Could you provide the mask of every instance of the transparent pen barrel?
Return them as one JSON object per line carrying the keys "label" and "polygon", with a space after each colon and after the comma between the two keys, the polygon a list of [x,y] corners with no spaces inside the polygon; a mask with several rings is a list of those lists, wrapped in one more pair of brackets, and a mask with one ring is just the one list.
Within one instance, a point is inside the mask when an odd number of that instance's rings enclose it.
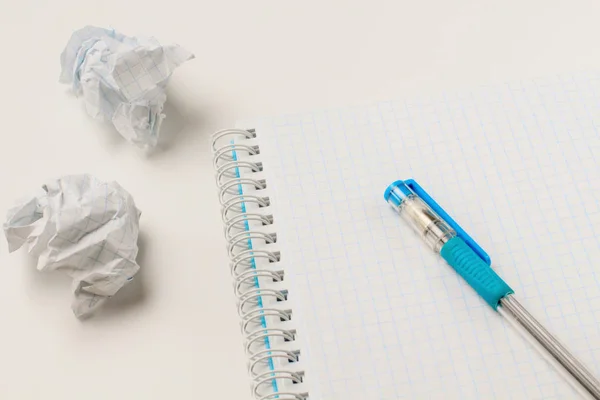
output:
{"label": "transparent pen barrel", "polygon": [[456,235],[456,232],[431,209],[424,201],[414,194],[403,197],[402,201],[398,207],[398,211],[401,217],[411,226],[414,231],[418,233],[429,246],[433,250],[437,253],[439,253],[444,244]]}

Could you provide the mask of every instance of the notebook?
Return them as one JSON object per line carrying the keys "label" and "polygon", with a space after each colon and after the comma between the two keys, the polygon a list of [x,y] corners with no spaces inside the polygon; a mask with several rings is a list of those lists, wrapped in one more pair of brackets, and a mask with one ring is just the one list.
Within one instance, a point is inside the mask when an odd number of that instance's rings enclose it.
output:
{"label": "notebook", "polygon": [[418,99],[391,101],[357,107],[254,120],[214,135],[215,164],[234,290],[236,296],[253,395],[256,399],[335,400],[392,399],[576,399],[570,386],[496,313],[411,231],[383,199],[384,188],[397,179],[415,178],[491,256],[493,269],[511,285],[521,302],[595,373],[600,374],[600,173],[600,74],[580,74],[486,87]]}

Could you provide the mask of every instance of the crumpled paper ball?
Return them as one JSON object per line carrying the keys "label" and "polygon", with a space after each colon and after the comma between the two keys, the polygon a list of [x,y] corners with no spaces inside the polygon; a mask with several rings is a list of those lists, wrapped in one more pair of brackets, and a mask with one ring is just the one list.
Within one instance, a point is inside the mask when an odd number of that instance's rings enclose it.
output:
{"label": "crumpled paper ball", "polygon": [[93,117],[111,122],[119,133],[130,142],[142,148],[151,148],[157,144],[161,124],[165,116],[162,112],[166,98],[166,86],[175,68],[195,56],[178,45],[161,46],[155,38],[129,37],[112,30],[92,26],[88,26],[74,33],[61,55],[61,71],[60,82],[71,85],[74,93],[83,98],[87,112]]}
{"label": "crumpled paper ball", "polygon": [[37,268],[41,271],[50,270],[62,271],[73,278],[73,294],[72,309],[77,318],[89,315],[130,281],[140,268],[136,261],[140,214],[131,195],[116,182],[103,182],[89,175],[71,175],[47,182],[37,194],[17,205],[8,212],[4,228],[10,253],[26,245],[30,253],[38,258]]}

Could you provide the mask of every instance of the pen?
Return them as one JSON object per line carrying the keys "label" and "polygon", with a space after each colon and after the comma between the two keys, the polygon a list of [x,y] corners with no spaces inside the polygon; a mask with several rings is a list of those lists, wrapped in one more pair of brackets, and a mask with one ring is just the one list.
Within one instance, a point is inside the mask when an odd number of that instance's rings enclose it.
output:
{"label": "pen", "polygon": [[593,374],[528,312],[517,300],[512,289],[492,270],[490,258],[485,252],[413,179],[396,181],[387,188],[384,195],[385,199],[400,215],[425,241],[434,252],[439,253],[442,257],[485,301],[489,306],[503,317],[543,355],[573,387],[584,398],[600,399],[600,384]]}

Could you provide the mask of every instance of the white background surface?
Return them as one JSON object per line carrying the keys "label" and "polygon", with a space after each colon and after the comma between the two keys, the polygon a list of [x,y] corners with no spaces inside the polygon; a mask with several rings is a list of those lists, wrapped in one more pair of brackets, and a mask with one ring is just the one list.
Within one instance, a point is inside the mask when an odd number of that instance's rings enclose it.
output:
{"label": "white background surface", "polygon": [[[204,1],[172,0],[168,2],[132,0],[80,1],[0,0],[0,76],[2,80],[0,148],[0,210],[7,210],[15,201],[50,178],[64,174],[90,172],[101,178],[117,180],[132,193],[142,213],[139,263],[143,267],[134,284],[114,298],[99,316],[81,323],[70,314],[70,280],[60,275],[39,273],[24,251],[9,255],[3,240],[0,249],[0,399],[250,399],[238,324],[228,272],[209,151],[209,133],[234,124],[235,119],[360,103],[516,79],[598,68],[600,61],[598,49],[600,4],[596,1],[374,1]],[[164,43],[177,42],[195,53],[198,58],[176,71],[169,90],[168,115],[160,148],[148,156],[126,143],[108,127],[89,119],[79,101],[58,84],[59,56],[72,31],[85,25],[111,26],[127,34],[153,34]]]}

